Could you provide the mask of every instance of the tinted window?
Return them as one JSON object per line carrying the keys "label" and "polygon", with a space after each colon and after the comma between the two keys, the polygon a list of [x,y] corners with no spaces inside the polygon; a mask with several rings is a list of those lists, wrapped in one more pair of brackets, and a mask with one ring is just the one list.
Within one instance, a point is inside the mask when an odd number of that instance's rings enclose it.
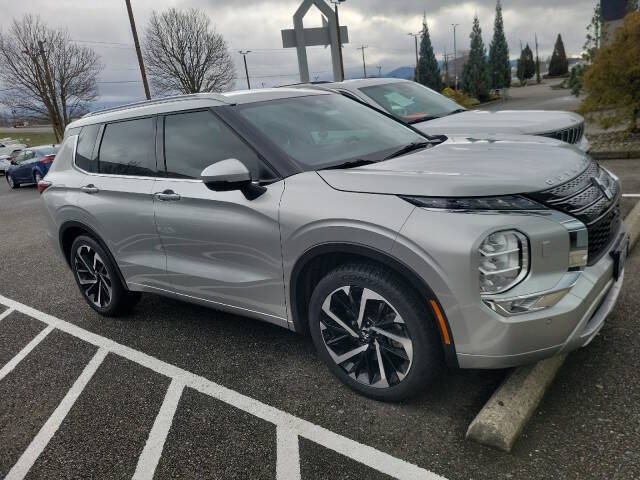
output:
{"label": "tinted window", "polygon": [[139,176],[155,176],[155,141],[154,122],[153,118],[139,119],[107,124],[101,142],[99,154],[99,173]]}
{"label": "tinted window", "polygon": [[203,170],[208,166],[219,161],[230,158],[235,158],[244,163],[251,172],[254,179],[268,179],[273,178],[273,174],[265,167],[252,149],[248,146],[228,127],[210,111],[200,111],[165,116],[165,156],[167,176],[177,178],[198,178]]}
{"label": "tinted window", "polygon": [[78,167],[88,172],[94,173],[98,172],[98,168],[96,159],[94,155],[94,148],[96,139],[100,128],[100,124],[96,124],[83,127],[78,138],[75,162]]}

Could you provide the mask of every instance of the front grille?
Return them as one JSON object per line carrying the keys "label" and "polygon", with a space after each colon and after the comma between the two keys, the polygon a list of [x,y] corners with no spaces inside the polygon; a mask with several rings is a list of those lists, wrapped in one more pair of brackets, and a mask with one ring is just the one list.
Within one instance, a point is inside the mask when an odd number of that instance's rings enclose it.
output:
{"label": "front grille", "polygon": [[619,202],[620,184],[595,162],[591,162],[583,172],[575,178],[555,187],[529,195],[533,199],[550,207],[568,214],[580,220],[587,226],[588,236],[588,264],[590,265],[598,261],[614,239],[621,223],[621,218]]}
{"label": "front grille", "polygon": [[581,139],[583,135],[584,131],[584,123],[581,123],[568,128],[563,129],[551,132],[540,133],[539,135],[542,136],[557,139],[569,143],[574,144],[578,143]]}

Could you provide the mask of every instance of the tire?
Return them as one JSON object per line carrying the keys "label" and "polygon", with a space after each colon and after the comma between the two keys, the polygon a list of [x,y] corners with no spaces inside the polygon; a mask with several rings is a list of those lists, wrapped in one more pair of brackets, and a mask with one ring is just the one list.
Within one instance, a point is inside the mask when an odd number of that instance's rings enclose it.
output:
{"label": "tire", "polygon": [[18,183],[14,182],[14,180],[12,176],[7,173],[6,175],[6,179],[8,184],[11,189],[15,189],[19,187],[21,185]]}
{"label": "tire", "polygon": [[[317,351],[332,373],[348,386],[361,394],[377,400],[388,401],[400,401],[411,397],[423,391],[439,375],[443,365],[443,356],[439,335],[435,328],[435,321],[426,306],[426,301],[419,298],[401,277],[392,271],[382,267],[363,264],[349,264],[337,268],[326,275],[314,289],[309,305],[309,328]],[[359,311],[363,311],[362,319],[358,328]],[[361,310],[363,296],[365,300],[365,308]]]}
{"label": "tire", "polygon": [[109,253],[105,251],[97,241],[88,236],[83,235],[76,238],[71,246],[70,262],[75,279],[81,294],[88,305],[101,315],[108,317],[114,317],[127,313],[133,308],[140,298],[139,292],[129,292],[120,279],[116,264]]}

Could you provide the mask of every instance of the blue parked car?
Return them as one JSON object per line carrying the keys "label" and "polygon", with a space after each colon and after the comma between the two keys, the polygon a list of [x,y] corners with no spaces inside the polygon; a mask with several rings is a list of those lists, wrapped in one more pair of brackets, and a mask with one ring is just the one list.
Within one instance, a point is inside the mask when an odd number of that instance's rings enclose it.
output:
{"label": "blue parked car", "polygon": [[9,185],[12,189],[18,187],[22,184],[29,184],[38,183],[46,174],[52,164],[60,145],[46,145],[42,146],[30,147],[18,153],[11,161],[11,165],[6,173],[6,178]]}

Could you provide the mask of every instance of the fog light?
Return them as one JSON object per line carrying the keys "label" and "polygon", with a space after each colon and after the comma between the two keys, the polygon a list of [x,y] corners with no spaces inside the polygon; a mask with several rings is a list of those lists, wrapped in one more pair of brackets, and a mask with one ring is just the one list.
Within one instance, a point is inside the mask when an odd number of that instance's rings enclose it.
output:
{"label": "fog light", "polygon": [[529,250],[527,238],[520,232],[513,230],[494,232],[486,237],[479,247],[479,277],[481,294],[491,294],[504,292],[519,283],[527,274],[529,267]]}

